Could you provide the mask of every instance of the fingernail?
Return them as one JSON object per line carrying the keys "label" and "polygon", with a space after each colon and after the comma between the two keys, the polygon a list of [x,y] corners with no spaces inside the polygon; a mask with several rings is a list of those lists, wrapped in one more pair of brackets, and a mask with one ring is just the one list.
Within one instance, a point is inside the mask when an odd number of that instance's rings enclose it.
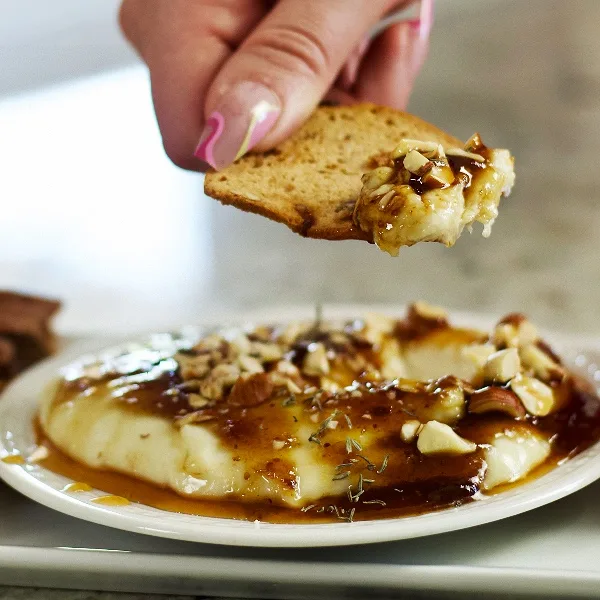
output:
{"label": "fingernail", "polygon": [[230,164],[241,157],[262,140],[276,122],[281,112],[280,101],[271,90],[261,84],[253,82],[240,82],[223,95],[218,105],[208,118],[194,155],[218,170]]}
{"label": "fingernail", "polygon": [[419,71],[427,55],[429,44],[429,39],[433,23],[434,11],[434,0],[421,0],[419,14],[419,18],[407,21],[411,29],[410,41],[411,49],[411,69],[414,75]]}
{"label": "fingernail", "polygon": [[415,26],[413,21],[405,21],[400,23],[397,29],[399,48],[399,56],[401,61],[403,77],[407,86],[411,85],[417,73],[419,66],[419,58],[420,52],[418,48],[419,42],[418,30]]}

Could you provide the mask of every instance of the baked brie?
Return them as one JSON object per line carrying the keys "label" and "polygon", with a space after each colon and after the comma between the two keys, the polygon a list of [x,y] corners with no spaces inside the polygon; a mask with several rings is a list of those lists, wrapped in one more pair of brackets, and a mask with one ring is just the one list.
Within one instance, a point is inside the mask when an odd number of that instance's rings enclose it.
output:
{"label": "baked brie", "polygon": [[219,501],[224,506],[258,506],[262,520],[269,520],[274,508],[287,510],[284,520],[377,518],[417,513],[457,505],[525,478],[542,465],[567,457],[598,439],[598,398],[578,384],[523,316],[510,314],[490,332],[452,327],[444,310],[416,302],[403,320],[372,314],[347,322],[296,323],[217,331],[196,340],[163,336],[115,355],[72,363],[42,400],[38,419],[49,444],[88,469],[118,472],[197,501]]}
{"label": "baked brie", "polygon": [[507,150],[487,148],[476,133],[462,148],[445,148],[439,143],[405,139],[387,156],[380,157],[377,167],[362,176],[363,185],[354,210],[354,221],[360,229],[370,234],[379,248],[394,256],[398,254],[400,247],[428,241],[440,242],[447,246],[453,246],[465,227],[470,229],[475,222],[483,223],[483,236],[488,237],[498,213],[498,206],[502,196],[508,196],[514,183],[513,158]]}

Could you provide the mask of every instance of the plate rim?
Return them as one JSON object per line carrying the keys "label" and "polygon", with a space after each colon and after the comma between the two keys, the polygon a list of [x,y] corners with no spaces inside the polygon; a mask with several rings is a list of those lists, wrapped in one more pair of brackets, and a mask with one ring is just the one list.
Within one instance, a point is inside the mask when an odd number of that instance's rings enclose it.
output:
{"label": "plate rim", "polygon": [[[591,467],[585,457],[588,449],[566,463],[577,466],[566,473],[564,485],[545,490],[538,482],[543,481],[547,474],[519,488],[516,501],[508,502],[511,492],[493,497],[508,500],[486,511],[481,502],[411,517],[346,523],[316,524],[271,524],[204,517],[197,517],[199,526],[190,531],[189,522],[176,526],[177,513],[160,512],[169,515],[169,526],[159,526],[150,519],[127,512],[127,507],[103,507],[64,493],[39,480],[20,465],[10,465],[0,461],[0,478],[20,493],[49,508],[98,524],[136,533],[186,541],[249,547],[328,547],[386,542],[439,534],[472,527],[517,515],[555,501],[581,489],[600,478],[600,456]],[[6,388],[0,398],[0,415],[6,412],[27,387],[41,387],[37,380],[48,377],[59,368],[86,354],[106,351],[132,341],[143,339],[152,334],[128,336],[128,342],[96,336],[74,346],[26,371]],[[237,324],[261,320],[268,314],[275,321],[303,317],[307,310],[287,307],[284,309],[262,309],[258,312],[247,311],[237,317]],[[600,342],[596,337],[586,340],[576,337],[543,333],[555,343],[584,351],[600,351]],[[451,312],[451,320],[477,327],[494,321],[487,314]],[[373,309],[373,305],[328,305],[329,318],[343,317]],[[388,306],[382,309],[386,312],[401,313],[404,307]],[[195,329],[213,325],[215,319],[209,319],[206,325],[191,326]],[[9,452],[1,438],[0,451]],[[208,519],[211,525],[202,527],[202,521]],[[537,487],[542,487],[543,493],[533,493]],[[532,493],[521,493],[530,487]],[[4,439],[4,430],[2,425],[0,430]],[[556,473],[560,466],[548,473]]]}

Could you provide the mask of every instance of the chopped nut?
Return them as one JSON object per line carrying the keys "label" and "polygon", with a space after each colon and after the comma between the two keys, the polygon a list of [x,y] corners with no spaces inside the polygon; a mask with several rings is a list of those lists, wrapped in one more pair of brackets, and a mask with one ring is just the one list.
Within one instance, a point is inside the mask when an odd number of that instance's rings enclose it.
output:
{"label": "chopped nut", "polygon": [[456,434],[450,426],[436,421],[429,421],[423,427],[418,437],[417,446],[418,450],[423,454],[428,455],[446,454],[453,455],[460,455],[474,452],[477,448],[476,444],[465,439]]}
{"label": "chopped nut", "polygon": [[390,184],[385,184],[375,190],[371,193],[371,198],[379,197],[379,209],[384,210],[395,195],[395,189],[394,185]]}
{"label": "chopped nut", "polygon": [[251,345],[250,341],[245,334],[240,333],[230,341],[230,344],[235,351],[240,355],[244,355],[249,354],[251,349]]}
{"label": "chopped nut", "polygon": [[479,152],[486,148],[483,143],[479,134],[475,133],[465,144],[464,149],[467,152]]}
{"label": "chopped nut", "polygon": [[223,397],[225,388],[232,386],[237,380],[241,373],[240,369],[236,366],[231,364],[218,364],[200,384],[200,391],[201,395],[211,400],[218,400]]}
{"label": "chopped nut", "polygon": [[433,168],[433,163],[421,153],[416,150],[412,150],[404,157],[403,166],[410,172],[417,175],[422,175]]}
{"label": "chopped nut", "polygon": [[529,413],[535,416],[546,416],[551,412],[555,405],[555,399],[553,389],[537,379],[520,374],[510,382],[511,388],[519,398]]}
{"label": "chopped nut", "polygon": [[330,369],[324,345],[320,341],[309,345],[308,350],[303,363],[303,371],[306,375],[319,376],[328,374]]}
{"label": "chopped nut", "polygon": [[189,424],[206,422],[211,421],[216,419],[216,416],[202,413],[204,411],[195,411],[185,415],[181,417],[176,417],[174,423],[176,427],[180,428],[184,426]]}
{"label": "chopped nut", "polygon": [[286,384],[286,386],[288,390],[291,394],[299,394],[303,391],[302,390],[293,380],[289,379],[287,379]]}
{"label": "chopped nut", "polygon": [[401,439],[406,443],[410,443],[416,438],[420,428],[423,426],[418,420],[408,420],[402,425],[400,435]]}
{"label": "chopped nut", "polygon": [[251,334],[254,340],[257,340],[265,343],[269,343],[271,339],[272,329],[265,325],[259,325],[253,329],[252,334]]}
{"label": "chopped nut", "polygon": [[475,366],[481,369],[483,369],[489,357],[497,351],[496,347],[490,343],[483,344],[475,344],[464,347],[461,351],[461,354],[466,358],[472,361]]}
{"label": "chopped nut", "polygon": [[235,383],[227,400],[229,404],[246,407],[257,406],[269,399],[272,394],[274,389],[274,385],[267,373],[258,373],[251,375],[245,379],[240,379]]}
{"label": "chopped nut", "polygon": [[396,147],[391,153],[391,159],[396,160],[405,156],[412,151],[415,150],[430,157],[438,155],[441,147],[438,143],[434,142],[409,139],[402,139]]}
{"label": "chopped nut", "polygon": [[382,167],[378,167],[366,173],[362,176],[362,180],[365,190],[375,190],[390,180],[394,174],[394,168],[383,166]]}
{"label": "chopped nut", "polygon": [[255,358],[247,354],[241,354],[238,358],[238,364],[243,371],[251,373],[259,373],[264,371],[262,364]]}
{"label": "chopped nut", "polygon": [[507,348],[493,353],[488,359],[484,366],[484,378],[488,380],[500,383],[505,383],[513,378],[519,373],[521,365],[520,364],[519,354],[516,348]]}
{"label": "chopped nut", "polygon": [[447,321],[448,317],[447,311],[441,307],[429,304],[423,301],[417,301],[412,306],[412,308],[417,315],[422,318],[427,320],[442,321]]}
{"label": "chopped nut", "polygon": [[446,159],[443,153],[443,149],[440,145],[440,149],[438,153],[440,157],[444,156],[443,160],[438,159],[433,163],[433,167],[422,175],[423,182],[434,188],[441,188],[452,185],[455,181],[455,176]]}
{"label": "chopped nut", "polygon": [[264,362],[272,362],[281,359],[283,355],[283,351],[279,345],[275,343],[259,342],[251,342],[251,347],[250,354],[257,356]]}
{"label": "chopped nut", "polygon": [[453,424],[463,418],[465,412],[466,402],[462,385],[452,385],[435,392],[433,391],[439,382],[433,382],[429,393],[434,392],[437,398],[430,415],[434,420],[449,424]]}
{"label": "chopped nut", "polygon": [[182,353],[178,353],[175,358],[179,366],[181,376],[184,380],[193,379],[200,379],[207,375],[210,371],[211,356],[208,354],[201,354],[196,356],[192,355],[187,355]]}
{"label": "chopped nut", "polygon": [[320,382],[321,386],[321,389],[325,390],[325,391],[333,393],[337,393],[340,389],[340,385],[333,380],[323,377]]}
{"label": "chopped nut", "polygon": [[217,334],[210,334],[202,339],[194,346],[194,350],[200,351],[204,351],[219,350],[223,345],[226,341],[223,337]]}
{"label": "chopped nut", "polygon": [[275,450],[279,450],[283,449],[286,445],[286,442],[281,440],[276,440],[273,440],[273,449]]}
{"label": "chopped nut", "polygon": [[515,315],[510,315],[510,321],[504,320],[499,323],[494,330],[493,341],[498,347],[517,347],[534,343],[538,338],[538,334],[536,328],[526,319],[520,315],[521,319],[517,320]]}
{"label": "chopped nut", "polygon": [[337,427],[339,423],[337,420],[332,420],[327,423],[327,428],[333,430],[335,430]]}
{"label": "chopped nut", "polygon": [[446,149],[447,156],[454,156],[471,160],[479,162],[485,162],[485,158],[481,155],[461,149],[457,148]]}
{"label": "chopped nut", "polygon": [[302,389],[290,378],[276,371],[274,371],[269,374],[270,379],[274,386],[279,387],[284,387],[292,394],[298,394],[302,393]]}
{"label": "chopped nut", "polygon": [[526,369],[531,369],[535,376],[547,381],[553,379],[564,377],[564,371],[561,366],[554,361],[550,356],[540,348],[534,344],[530,344],[522,347],[519,351],[522,363]]}
{"label": "chopped nut", "polygon": [[211,401],[199,394],[194,393],[190,393],[188,396],[188,402],[192,408],[201,408],[205,407],[211,403]]}
{"label": "chopped nut", "polygon": [[349,341],[349,337],[346,333],[334,331],[329,334],[329,341],[333,344],[337,346],[343,346],[347,345]]}
{"label": "chopped nut", "polygon": [[282,360],[277,363],[276,368],[277,371],[283,374],[291,376],[295,376],[299,375],[299,371],[297,367],[292,363],[286,360]]}
{"label": "chopped nut", "polygon": [[47,447],[43,445],[38,445],[28,457],[28,462],[33,463],[41,461],[46,459],[49,455],[49,451]]}
{"label": "chopped nut", "polygon": [[482,414],[490,412],[498,412],[506,414],[516,419],[522,419],[527,415],[524,406],[514,392],[503,388],[493,387],[488,387],[471,394],[468,405],[468,412],[474,414]]}
{"label": "chopped nut", "polygon": [[286,326],[286,327],[280,335],[279,340],[284,344],[290,346],[302,335],[308,330],[309,326],[305,323],[293,322]]}

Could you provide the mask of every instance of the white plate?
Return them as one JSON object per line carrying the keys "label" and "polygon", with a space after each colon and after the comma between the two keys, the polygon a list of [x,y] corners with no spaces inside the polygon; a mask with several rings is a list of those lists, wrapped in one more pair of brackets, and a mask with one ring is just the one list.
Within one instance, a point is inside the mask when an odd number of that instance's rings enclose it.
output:
{"label": "white plate", "polygon": [[[100,506],[90,501],[103,494],[99,490],[73,495],[61,491],[71,480],[53,473],[35,464],[11,465],[0,462],[0,476],[12,487],[41,504],[78,518],[115,528],[156,536],[196,542],[257,547],[301,547],[334,546],[381,542],[425,536],[458,530],[499,520],[542,506],[577,491],[600,477],[600,443],[536,480],[507,492],[458,507],[418,516],[365,522],[289,525],[239,521],[171,513],[139,504],[115,507]],[[10,386],[0,401],[0,454],[19,452],[25,456],[29,455],[34,445],[33,420],[40,390],[56,374],[58,369],[73,360],[73,350],[66,355],[59,356],[26,373]],[[544,336],[555,345],[571,367],[594,379],[597,371],[596,363],[600,363],[600,345],[593,342],[564,342],[559,344],[556,336]],[[328,317],[357,316],[364,308],[328,309]],[[456,315],[454,322],[485,326],[487,320],[474,316]],[[267,320],[282,320],[291,313],[269,311]],[[154,337],[155,344],[164,343],[165,338]],[[260,320],[262,315],[252,315],[251,320]],[[185,331],[193,336],[193,328]]]}

